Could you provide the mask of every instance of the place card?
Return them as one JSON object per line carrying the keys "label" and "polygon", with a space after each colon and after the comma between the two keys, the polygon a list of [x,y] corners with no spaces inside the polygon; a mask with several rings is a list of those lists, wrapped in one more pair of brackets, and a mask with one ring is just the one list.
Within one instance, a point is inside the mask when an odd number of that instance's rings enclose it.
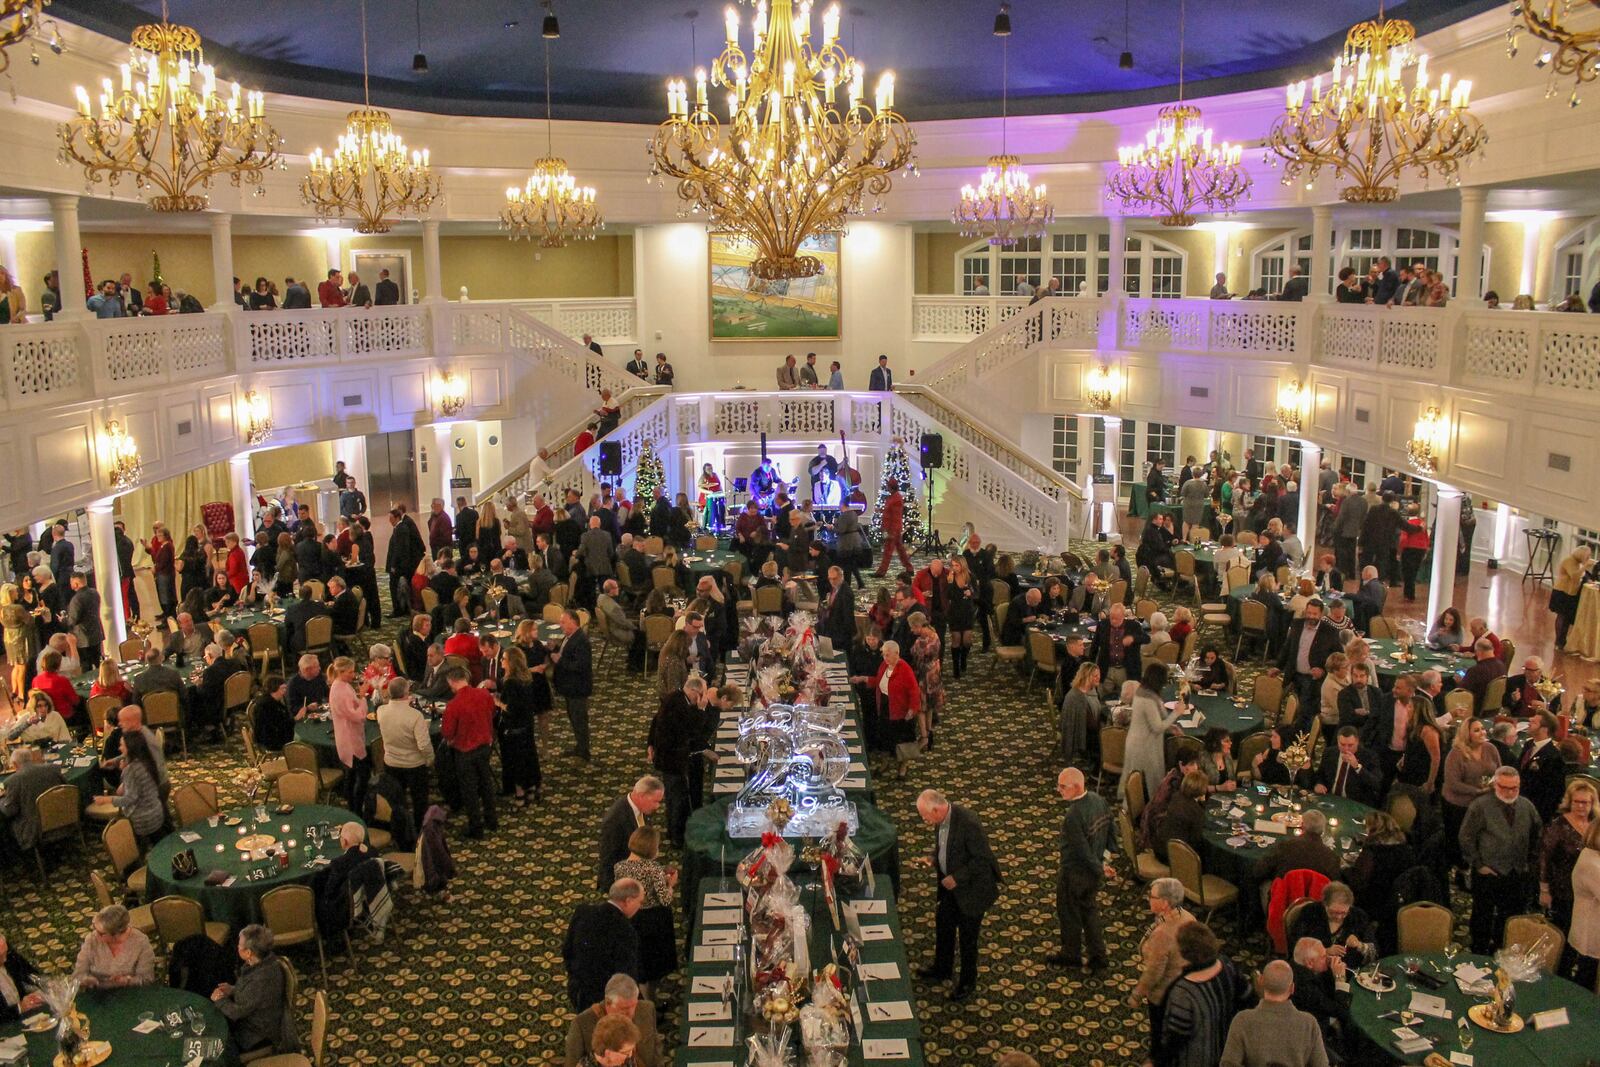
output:
{"label": "place card", "polygon": [[863,777],[846,777],[840,781],[840,787],[846,789],[865,789],[867,780]]}
{"label": "place card", "polygon": [[887,915],[887,901],[879,899],[866,899],[846,902],[846,906],[857,915]]}
{"label": "place card", "polygon": [[865,942],[884,940],[891,940],[893,936],[891,928],[888,924],[865,924],[860,927],[861,939]]}
{"label": "place card", "polygon": [[691,1027],[687,1044],[690,1047],[731,1047],[734,1042],[735,1028],[730,1027]]}
{"label": "place card", "polygon": [[743,903],[742,894],[736,891],[729,892],[712,892],[706,893],[703,899],[703,907],[710,908],[742,907]]}
{"label": "place card", "polygon": [[1450,1062],[1461,1067],[1472,1067],[1474,1061],[1472,1055],[1458,1051],[1452,1051],[1450,1055]]}
{"label": "place card", "polygon": [[1409,1027],[1394,1028],[1392,1032],[1395,1037],[1404,1040],[1411,1040],[1420,1036],[1418,1033]]}
{"label": "place card", "polygon": [[1408,1008],[1418,1013],[1445,1020],[1453,1019],[1453,1014],[1444,998],[1434,994],[1413,990]]}
{"label": "place card", "polygon": [[1491,972],[1468,961],[1464,961],[1455,967],[1454,974],[1457,979],[1467,984],[1474,984],[1489,976]]}
{"label": "place card", "polygon": [[731,976],[697,976],[692,978],[689,993],[693,995],[710,995],[721,996],[730,990]]}
{"label": "place card", "polygon": [[688,1004],[688,1018],[692,1021],[706,1022],[711,1021],[726,1021],[731,1019],[731,1005],[719,1000],[703,1002],[692,1002]]}
{"label": "place card", "polygon": [[740,931],[736,928],[720,929],[703,929],[701,935],[703,945],[734,945],[739,943],[741,939]]}
{"label": "place card", "polygon": [[910,1052],[907,1040],[897,1038],[895,1039],[871,1039],[862,1041],[862,1055],[865,1060],[909,1060]]}
{"label": "place card", "polygon": [[191,844],[200,840],[202,835],[192,831],[183,831],[179,833],[180,840],[187,844]]}
{"label": "place card", "polygon": [[1426,1038],[1418,1037],[1414,1037],[1407,1039],[1400,1039],[1393,1042],[1395,1048],[1404,1055],[1412,1055],[1433,1050],[1432,1042]]}
{"label": "place card", "polygon": [[852,761],[847,765],[847,772],[852,772],[865,773],[866,769],[867,769],[864,763]]}
{"label": "place card", "polygon": [[1274,820],[1266,819],[1256,819],[1254,825],[1255,831],[1259,833],[1269,833],[1281,835],[1285,833],[1287,829],[1285,824]]}
{"label": "place card", "polygon": [[144,1020],[132,1027],[134,1032],[142,1034],[150,1034],[162,1028],[162,1023],[156,1019],[153,1018]]}
{"label": "place card", "polygon": [[221,887],[226,888],[230,888],[235,885],[237,880],[236,876],[230,875],[224,881],[220,883]]}
{"label": "place card", "polygon": [[873,1002],[868,1005],[868,1020],[872,1022],[887,1022],[909,1020],[913,1017],[910,1003],[906,1001],[890,1001],[888,1002]]}
{"label": "place card", "polygon": [[698,963],[707,962],[731,962],[734,957],[734,945],[714,945],[698,945],[694,950],[694,961]]}
{"label": "place card", "polygon": [[866,981],[885,980],[895,980],[900,978],[901,974],[898,964],[891,962],[884,963],[863,963],[859,965],[858,970],[862,979]]}
{"label": "place card", "polygon": [[727,909],[708,909],[702,912],[701,923],[708,926],[731,925],[739,925],[742,920],[742,910],[738,908],[731,908]]}
{"label": "place card", "polygon": [[742,784],[737,782],[729,781],[725,782],[713,782],[713,794],[737,794],[742,788]]}
{"label": "place card", "polygon": [[93,766],[95,761],[92,757],[81,757],[73,760],[73,766],[77,768],[87,768]]}
{"label": "place card", "polygon": [[1568,1011],[1566,1007],[1562,1007],[1534,1013],[1531,1018],[1535,1030],[1544,1030],[1566,1025],[1569,1023]]}
{"label": "place card", "polygon": [[741,779],[744,777],[744,771],[742,765],[723,766],[719,765],[715,773],[715,777],[721,779],[732,779],[736,778]]}
{"label": "place card", "polygon": [[1187,729],[1192,729],[1200,726],[1200,719],[1193,717],[1192,717],[1177,720],[1177,725],[1182,728]]}

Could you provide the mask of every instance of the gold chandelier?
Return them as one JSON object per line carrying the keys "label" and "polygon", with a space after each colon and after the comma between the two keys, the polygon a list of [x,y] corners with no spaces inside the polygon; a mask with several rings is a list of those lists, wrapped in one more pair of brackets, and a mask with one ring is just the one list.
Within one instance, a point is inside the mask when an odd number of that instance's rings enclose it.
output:
{"label": "gold chandelier", "polygon": [[1180,25],[1178,103],[1159,109],[1157,125],[1147,132],[1144,142],[1118,148],[1119,168],[1107,180],[1107,194],[1120,200],[1125,210],[1152,209],[1161,212],[1160,223],[1170,227],[1186,227],[1196,223],[1195,211],[1230,212],[1249,194],[1253,182],[1240,164],[1243,147],[1226,142],[1215,146],[1211,129],[1204,126],[1200,108],[1183,102],[1186,5],[1180,3]]}
{"label": "gold chandelier", "polygon": [[358,219],[355,229],[362,234],[387,233],[392,227],[391,215],[424,214],[439,194],[442,183],[431,174],[428,149],[408,152],[405,142],[393,129],[389,113],[370,106],[365,0],[361,10],[364,106],[349,113],[347,128],[332,156],[324,155],[319,146],[310,157],[310,172],[300,185],[303,201],[314,208],[319,219],[343,218],[348,211]]}
{"label": "gold chandelier", "polygon": [[204,61],[200,37],[191,27],[168,23],[166,5],[163,1],[161,23],[138,26],[132,33],[129,62],[120,65],[120,88],[105,77],[95,117],[87,90],[76,87],[78,115],[59,126],[62,161],[80,163],[90,186],[104,178],[114,191],[122,175],[131,175],[138,189],[153,188],[160,193],[149,201],[151,209],[162,212],[194,212],[206,209],[209,200],[200,190],[209,189],[213,178],[226,174],[235,186],[248,185],[260,196],[264,171],[281,164],[279,135],[264,119],[264,97],[258,90],[242,94],[236,81],[227,96],[219,95],[215,69]]}
{"label": "gold chandelier", "polygon": [[1406,443],[1407,456],[1413,468],[1425,475],[1436,474],[1447,441],[1448,433],[1448,423],[1438,405],[1429,404],[1423,410],[1415,422],[1412,436]]}
{"label": "gold chandelier", "polygon": [[43,10],[52,0],[0,0],[0,73],[9,69],[9,47],[26,39],[30,43],[30,60],[35,66],[41,61],[36,44],[48,26],[49,37],[48,47],[58,55],[64,50],[55,22],[43,16]]}
{"label": "gold chandelier", "polygon": [[1001,3],[1001,17],[997,17],[995,32],[1003,41],[1002,114],[1002,152],[992,156],[977,188],[970,185],[963,186],[959,203],[952,213],[952,221],[958,225],[962,237],[985,237],[991,245],[1010,247],[1022,239],[1040,236],[1054,218],[1054,207],[1046,198],[1044,185],[1032,186],[1027,174],[1018,169],[1020,160],[1006,151],[1006,130],[1008,106],[1010,4]]}
{"label": "gold chandelier", "polygon": [[[1488,141],[1482,122],[1468,111],[1471,81],[1452,82],[1448,72],[1430,87],[1426,55],[1416,52],[1414,26],[1405,20],[1383,18],[1381,6],[1378,19],[1352,26],[1325,93],[1322,75],[1312,79],[1309,104],[1305,80],[1287,86],[1287,112],[1274,121],[1264,156],[1269,163],[1286,162],[1284,184],[1305,176],[1308,186],[1325,166],[1354,183],[1340,190],[1341,199],[1354,203],[1385,203],[1397,198],[1399,176],[1414,169],[1426,180],[1435,169],[1449,185],[1459,184],[1459,168]],[[1407,85],[1407,68],[1413,72]]]}
{"label": "gold chandelier", "polygon": [[[1542,12],[1537,9],[1533,0],[1516,0],[1512,6],[1512,25],[1507,31],[1507,50],[1510,57],[1517,56],[1519,34],[1524,30],[1552,47],[1541,47],[1535,62],[1537,68],[1551,67],[1552,77],[1548,96],[1555,93],[1555,75],[1574,76],[1576,83],[1568,99],[1569,107],[1579,106],[1581,84],[1600,78],[1600,25],[1582,31],[1571,25],[1573,0],[1547,0]],[[1600,0],[1586,0],[1590,7],[1600,10]]]}
{"label": "gold chandelier", "polygon": [[595,202],[595,190],[591,187],[579,187],[568,171],[564,160],[554,156],[551,111],[549,37],[544,42],[547,122],[547,156],[535,161],[532,174],[522,189],[512,187],[507,190],[507,203],[500,215],[501,225],[513,240],[538,238],[541,247],[561,248],[570,240],[593,240],[605,224]]}
{"label": "gold chandelier", "polygon": [[1276,421],[1284,431],[1292,435],[1302,434],[1305,418],[1309,408],[1310,390],[1298,378],[1280,387],[1275,412]]}
{"label": "gold chandelier", "polygon": [[[802,253],[802,242],[819,235],[844,233],[848,215],[859,213],[868,195],[880,206],[895,172],[912,164],[915,138],[911,128],[894,109],[894,75],[888,71],[879,78],[872,108],[865,102],[865,66],[845,53],[838,42],[840,14],[836,3],[823,14],[821,47],[812,47],[810,0],[795,6],[792,0],[770,0],[760,0],[754,20],[754,48],[748,58],[738,45],[739,17],[731,6],[726,13],[726,47],[712,65],[710,84],[727,89],[729,128],[725,131],[708,106],[706,71],[696,70],[694,104],[683,79],[668,82],[668,115],[651,144],[652,174],[672,176],[688,212],[707,214],[712,230],[743,236],[756,246],[753,274],[764,280],[810,277],[823,271],[819,259]],[[835,103],[841,90],[848,103],[842,110]]]}
{"label": "gold chandelier", "polygon": [[105,425],[104,440],[108,480],[115,491],[126,491],[136,485],[142,477],[142,461],[135,442],[118,421],[112,420]]}

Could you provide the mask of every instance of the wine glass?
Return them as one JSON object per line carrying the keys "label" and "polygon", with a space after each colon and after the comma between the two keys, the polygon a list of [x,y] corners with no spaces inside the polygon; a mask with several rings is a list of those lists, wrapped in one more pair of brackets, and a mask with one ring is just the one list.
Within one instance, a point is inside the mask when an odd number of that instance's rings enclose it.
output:
{"label": "wine glass", "polygon": [[1443,952],[1447,961],[1453,961],[1460,952],[1460,944],[1452,940],[1444,948]]}
{"label": "wine glass", "polygon": [[1458,1020],[1457,1029],[1458,1044],[1463,1052],[1469,1051],[1473,1045],[1475,1037],[1473,1027],[1466,1013],[1462,1012]]}

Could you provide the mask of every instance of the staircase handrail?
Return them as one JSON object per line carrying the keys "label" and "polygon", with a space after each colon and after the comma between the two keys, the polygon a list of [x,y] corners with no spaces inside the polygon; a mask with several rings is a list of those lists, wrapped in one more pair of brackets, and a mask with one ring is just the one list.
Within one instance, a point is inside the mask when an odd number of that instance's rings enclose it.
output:
{"label": "staircase handrail", "polygon": [[[642,386],[623,395],[624,406],[619,425],[601,440],[616,440],[623,444],[623,467],[625,472],[635,460],[637,451],[636,429],[644,422],[654,417],[654,409],[659,408],[664,418],[667,410],[666,400],[673,395],[665,386]],[[583,419],[578,431],[561,435],[558,448],[549,449],[549,474],[545,480],[554,485],[578,484],[571,480],[587,470],[582,464],[595,458],[597,441],[581,454],[574,454],[571,450],[576,433],[593,421],[592,415]],[[537,486],[530,476],[531,455],[502,478],[476,495],[478,504],[510,494],[525,499]],[[666,446],[664,423],[662,432],[651,439],[659,449]]]}
{"label": "staircase handrail", "polygon": [[[1039,344],[1079,338],[1091,347],[1098,341],[1098,324],[1106,309],[1106,302],[1097,297],[1058,296],[1040,299],[1009,315],[918,374],[923,383],[942,392],[952,391],[1004,368]],[[1094,315],[1089,329],[1068,329],[1086,314]]]}
{"label": "staircase handrail", "polygon": [[961,439],[1048,495],[1064,497],[1082,503],[1085,499],[1081,487],[1057,472],[1041,464],[1009,442],[997,431],[959,402],[927,385],[895,383],[894,393],[903,395],[930,416],[957,434]]}

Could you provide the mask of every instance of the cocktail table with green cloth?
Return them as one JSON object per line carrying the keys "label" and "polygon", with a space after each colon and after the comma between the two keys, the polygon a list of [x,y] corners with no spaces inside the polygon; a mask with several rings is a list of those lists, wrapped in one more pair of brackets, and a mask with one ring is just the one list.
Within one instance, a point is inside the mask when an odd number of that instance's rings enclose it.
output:
{"label": "cocktail table with green cloth", "polygon": [[691,551],[684,553],[681,558],[693,576],[698,577],[705,574],[715,574],[727,571],[730,565],[737,564],[744,569],[745,558],[737,552],[724,549],[718,549],[705,552]]}
{"label": "cocktail table with green cloth", "polygon": [[[319,759],[329,766],[337,765],[337,751],[331,719],[320,716],[300,720],[295,724],[294,735],[295,740],[311,745],[318,750]],[[436,705],[431,704],[423,711],[428,720],[431,738],[436,748],[440,743],[442,727],[442,704]],[[381,734],[377,720],[369,715],[366,726],[365,739],[369,748],[380,739]]]}
{"label": "cocktail table with green cloth", "polygon": [[1471,667],[1474,659],[1469,655],[1436,651],[1419,642],[1412,646],[1413,660],[1401,661],[1395,657],[1399,650],[1399,644],[1393,639],[1369,639],[1368,643],[1380,677],[1392,679],[1404,674],[1419,673],[1430,669],[1440,671],[1447,689],[1456,685],[1455,672]]}
{"label": "cocktail table with green cloth", "polygon": [[[499,640],[503,648],[510,645],[520,620],[498,620],[494,621],[480,621],[477,627],[477,632],[480,639],[491,636]],[[558,622],[545,622],[541,621],[537,623],[538,638],[545,643],[558,642],[565,636]],[[450,635],[442,635],[437,643],[441,643]]]}
{"label": "cocktail table with green cloth", "polygon": [[245,636],[252,625],[269,624],[278,628],[281,648],[285,633],[285,618],[287,610],[297,602],[297,598],[292,596],[281,599],[272,609],[262,610],[251,607],[245,607],[223,613],[214,620],[233,633]]}
{"label": "cocktail table with green cloth", "polygon": [[[1236,705],[1235,698],[1224,694],[1209,694],[1191,690],[1187,699],[1191,706],[1203,713],[1203,720],[1191,725],[1192,713],[1177,723],[1189,737],[1202,738],[1211,730],[1219,727],[1227,730],[1236,744],[1245,737],[1262,729],[1264,721],[1262,709],[1250,702],[1241,707]],[[1163,693],[1164,700],[1170,702],[1177,698],[1176,684],[1167,686]]]}
{"label": "cocktail table with green cloth", "polygon": [[[1600,997],[1565,979],[1545,975],[1535,982],[1515,982],[1513,1011],[1524,1019],[1524,1028],[1516,1034],[1499,1034],[1472,1023],[1472,1061],[1484,1067],[1581,1067],[1594,1062],[1600,1046]],[[1445,1057],[1462,1049],[1458,1039],[1458,1022],[1468,1008],[1487,999],[1463,994],[1452,973],[1465,962],[1487,969],[1493,964],[1487,957],[1462,954],[1453,961],[1438,953],[1390,956],[1379,962],[1382,970],[1394,978],[1396,989],[1379,995],[1352,980],[1351,1017],[1362,1034],[1398,1063],[1421,1064],[1428,1051],[1406,1055],[1396,1049],[1393,1031],[1403,1025],[1399,1018],[1378,1016],[1407,1009],[1414,991],[1443,998],[1452,1016],[1449,1020],[1418,1013],[1418,1020],[1403,1024],[1422,1037],[1434,1040],[1433,1050]],[[1538,1030],[1530,1017],[1538,1012],[1566,1008],[1566,1024]],[[1444,980],[1437,990],[1408,978],[1406,960],[1417,959],[1423,972]]]}
{"label": "cocktail table with green cloth", "polygon": [[[1253,888],[1258,882],[1254,872],[1256,862],[1266,855],[1270,847],[1285,835],[1255,830],[1256,819],[1273,821],[1273,815],[1294,810],[1279,801],[1286,799],[1301,806],[1302,811],[1321,810],[1329,819],[1329,832],[1334,839],[1333,847],[1345,864],[1352,863],[1359,852],[1364,835],[1363,820],[1372,809],[1354,800],[1320,795],[1288,787],[1245,786],[1233,793],[1217,792],[1207,802],[1203,840],[1206,847],[1205,870],[1234,883],[1250,901],[1254,898]],[[1225,813],[1242,805],[1247,812],[1236,819]],[[1238,834],[1234,828],[1236,822],[1245,824],[1245,830]]]}
{"label": "cocktail table with green cloth", "polygon": [[[321,805],[297,805],[290,813],[278,814],[278,805],[267,805],[267,817],[257,826],[254,807],[225,810],[222,817],[243,819],[237,826],[224,821],[214,827],[203,819],[162,838],[147,854],[149,900],[174,893],[200,901],[208,919],[240,926],[260,920],[259,899],[268,890],[291,884],[309,884],[317,869],[306,865],[318,856],[331,859],[339,854],[338,833],[342,823],[361,820],[347,809]],[[262,833],[289,847],[290,865],[282,869],[276,857],[252,862],[234,845],[242,835]],[[188,879],[176,879],[172,872],[172,858],[184,848],[193,848],[200,873]],[[205,884],[208,873],[218,869],[236,878],[231,886]],[[315,826],[319,832],[315,842],[307,829]],[[195,840],[184,841],[184,834],[198,835]],[[257,870],[263,873],[258,879],[248,877]]]}
{"label": "cocktail table with green cloth", "polygon": [[1147,518],[1159,513],[1164,512],[1171,515],[1176,521],[1181,522],[1182,514],[1181,506],[1165,503],[1155,503],[1149,500],[1149,494],[1145,483],[1127,483],[1128,495],[1128,515],[1135,517]]}
{"label": "cocktail table with green cloth", "polygon": [[[111,1067],[126,1065],[160,1067],[185,1063],[185,1043],[197,1038],[184,1011],[189,1008],[199,1019],[204,1029],[198,1039],[222,1039],[225,1048],[221,1055],[204,1060],[205,1067],[238,1063],[237,1059],[226,1051],[229,1023],[208,998],[159,984],[111,990],[84,990],[79,993],[74,1006],[88,1021],[90,1040],[111,1042],[112,1054],[105,1062]],[[26,1035],[29,1067],[52,1067],[58,1049],[54,1029]],[[175,1034],[166,1025],[146,1035],[134,1030],[146,1015],[164,1023],[168,1014],[175,1012],[182,1017],[181,1030]],[[0,1028],[0,1037],[22,1032],[16,1022]]]}
{"label": "cocktail table with green cloth", "polygon": [[[62,774],[65,783],[77,787],[85,804],[101,789],[101,778],[99,772],[99,747],[96,739],[90,738],[86,744],[67,742],[58,744],[43,750],[45,764],[56,765]],[[4,788],[11,775],[9,770],[0,774],[0,791]]]}
{"label": "cocktail table with green cloth", "polygon": [[[726,1019],[696,1018],[698,1012],[720,1015],[723,996],[712,988],[734,973],[732,961],[695,958],[697,949],[707,948],[705,940],[709,931],[714,940],[726,940],[716,932],[741,929],[736,923],[705,923],[708,911],[730,919],[730,909],[742,916],[742,905],[706,900],[708,893],[730,894],[729,900],[742,899],[742,889],[733,878],[708,878],[689,900],[693,934],[684,971],[684,1003],[675,1063],[680,1067],[730,1062],[741,1067],[748,1062],[748,1020],[733,1018],[735,1007]],[[916,1007],[893,889],[886,881],[878,880],[875,892],[857,899],[867,907],[884,909],[856,913],[862,927],[887,926],[890,937],[864,941],[859,952],[862,965],[894,968],[897,977],[870,980],[864,985],[867,1003],[861,1033],[848,1052],[848,1063],[855,1067],[874,1061],[916,1065],[924,1063]],[[830,960],[842,935],[835,930],[816,880],[807,872],[794,879],[810,912],[809,957],[814,971]],[[905,1040],[909,1057],[891,1061],[865,1060],[860,1041]],[[910,1019],[874,1019],[873,1005],[891,1006],[897,1003],[909,1005],[913,1013]],[[732,1028],[732,1044],[722,1043],[716,1031]],[[702,979],[701,989],[696,991],[696,979]]]}
{"label": "cocktail table with green cloth", "polygon": [[[727,812],[733,798],[722,798],[693,812],[689,817],[686,830],[681,883],[685,901],[698,901],[698,884],[702,879],[732,873],[741,859],[759,845],[759,838],[735,839],[729,837],[726,827]],[[896,826],[890,818],[876,807],[857,800],[859,828],[853,839],[857,845],[870,859],[877,877],[890,879],[897,885],[901,876]],[[794,837],[787,839],[799,849],[802,839]]]}

